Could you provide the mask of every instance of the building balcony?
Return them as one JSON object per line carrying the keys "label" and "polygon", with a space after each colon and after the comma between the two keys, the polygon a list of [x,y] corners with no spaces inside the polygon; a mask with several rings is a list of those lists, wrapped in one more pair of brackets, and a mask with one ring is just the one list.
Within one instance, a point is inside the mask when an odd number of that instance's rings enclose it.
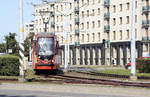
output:
{"label": "building balcony", "polygon": [[142,41],[146,41],[150,40],[150,37],[147,36],[143,36],[142,39]]}
{"label": "building balcony", "polygon": [[109,7],[110,3],[110,0],[104,0],[104,5],[105,7]]}
{"label": "building balcony", "polygon": [[104,19],[108,20],[110,17],[110,13],[104,13]]}
{"label": "building balcony", "polygon": [[52,17],[56,16],[55,15],[53,11],[50,11],[50,16]]}
{"label": "building balcony", "polygon": [[74,0],[75,2],[79,2],[79,0]]}
{"label": "building balcony", "polygon": [[148,14],[150,11],[150,6],[143,6],[142,11],[143,14]]}
{"label": "building balcony", "polygon": [[79,7],[75,7],[74,12],[75,10],[75,13],[79,14]]}
{"label": "building balcony", "polygon": [[142,23],[142,28],[146,28],[147,29],[150,25],[150,20],[143,20]]}
{"label": "building balcony", "polygon": [[78,24],[79,26],[79,18],[75,18],[75,24]]}
{"label": "building balcony", "polygon": [[51,7],[54,7],[55,4],[51,4]]}
{"label": "building balcony", "polygon": [[110,26],[109,25],[105,25],[107,26],[104,26],[104,32],[107,32],[107,34],[110,30]]}
{"label": "building balcony", "polygon": [[79,30],[77,29],[75,29],[75,35],[79,35]]}
{"label": "building balcony", "polygon": [[80,46],[80,42],[75,42],[75,46]]}
{"label": "building balcony", "polygon": [[51,23],[51,27],[55,27],[55,22],[52,21]]}

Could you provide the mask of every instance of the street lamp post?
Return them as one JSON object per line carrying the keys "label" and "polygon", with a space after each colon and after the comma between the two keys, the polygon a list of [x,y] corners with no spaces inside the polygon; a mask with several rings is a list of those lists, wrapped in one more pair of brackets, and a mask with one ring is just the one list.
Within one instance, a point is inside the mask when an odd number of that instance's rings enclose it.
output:
{"label": "street lamp post", "polygon": [[130,78],[134,80],[135,79],[136,81],[136,72],[135,59],[135,50],[136,52],[135,48],[136,44],[135,37],[135,22],[136,8],[136,0],[132,0],[132,27],[131,25],[132,29],[131,27],[132,32],[131,33],[131,77],[133,78]]}
{"label": "street lamp post", "polygon": [[66,9],[65,18],[65,70],[67,73],[69,66],[69,47],[70,49],[69,44],[70,33],[69,30],[69,0],[66,0],[66,4],[65,9]]}
{"label": "street lamp post", "polygon": [[23,0],[19,0],[19,4],[20,18],[20,22],[19,35],[19,51],[20,59],[19,57],[20,66],[19,64],[20,76],[19,81],[22,82],[26,81],[25,80],[25,73],[24,66],[25,68],[24,61],[24,34],[23,21]]}

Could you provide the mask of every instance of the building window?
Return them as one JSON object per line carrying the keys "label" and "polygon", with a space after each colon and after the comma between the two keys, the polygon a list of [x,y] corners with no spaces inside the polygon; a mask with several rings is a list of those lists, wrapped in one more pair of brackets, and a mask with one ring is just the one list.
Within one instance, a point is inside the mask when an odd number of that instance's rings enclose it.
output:
{"label": "building window", "polygon": [[116,20],[117,19],[113,18],[113,23],[114,27],[116,24]]}
{"label": "building window", "polygon": [[63,5],[61,5],[61,11],[63,11]]}
{"label": "building window", "polygon": [[57,26],[57,32],[59,32],[59,26]]}
{"label": "building window", "polygon": [[89,34],[87,34],[87,42],[89,42]]}
{"label": "building window", "polygon": [[40,23],[41,25],[41,19],[39,19]]}
{"label": "building window", "polygon": [[113,31],[113,39],[116,40],[116,33],[117,32]]}
{"label": "building window", "polygon": [[94,43],[95,39],[95,33],[93,33],[92,36],[92,40]]}
{"label": "building window", "polygon": [[89,0],[87,0],[87,5],[89,5]]}
{"label": "building window", "polygon": [[110,36],[109,32],[108,34],[107,32],[107,38],[109,41]]}
{"label": "building window", "polygon": [[100,32],[98,32],[98,41],[100,41],[101,37],[100,39],[101,35],[100,37]]}
{"label": "building window", "polygon": [[70,35],[70,43],[72,43],[72,35]]}
{"label": "building window", "polygon": [[63,21],[63,15],[61,15],[61,21]]}
{"label": "building window", "polygon": [[70,9],[72,9],[72,3],[70,3]]}
{"label": "building window", "polygon": [[136,9],[137,7],[137,0],[136,2]]}
{"label": "building window", "polygon": [[114,14],[116,11],[116,6],[114,4],[113,9]]}
{"label": "building window", "polygon": [[84,42],[84,34],[82,34],[82,42]]}
{"label": "building window", "polygon": [[61,38],[63,44],[63,35]]}
{"label": "building window", "polygon": [[122,17],[120,17],[120,26],[122,23]]}
{"label": "building window", "polygon": [[122,40],[122,30],[120,30],[120,40]]}
{"label": "building window", "polygon": [[98,27],[99,29],[101,25],[100,24],[100,20],[98,20]]}
{"label": "building window", "polygon": [[72,20],[72,14],[70,14],[70,20]]}
{"label": "building window", "polygon": [[84,0],[82,0],[82,6],[84,6]]}
{"label": "building window", "polygon": [[47,8],[47,11],[49,11],[49,8]]}
{"label": "building window", "polygon": [[72,25],[70,23],[70,32],[72,32]]}
{"label": "building window", "polygon": [[87,10],[87,17],[89,17],[89,10]]}
{"label": "building window", "polygon": [[89,22],[87,22],[87,29],[89,29]]}
{"label": "building window", "polygon": [[92,24],[92,28],[95,28],[95,22],[93,20]]}
{"label": "building window", "polygon": [[57,20],[56,20],[58,23],[58,18],[59,18],[57,15]]}
{"label": "building window", "polygon": [[135,15],[135,21],[137,24],[137,15]]}
{"label": "building window", "polygon": [[100,8],[98,8],[98,15],[100,15]]}
{"label": "building window", "polygon": [[95,10],[93,8],[92,12],[92,16],[96,15],[95,14]]}
{"label": "building window", "polygon": [[82,11],[82,18],[84,18],[84,11]]}
{"label": "building window", "polygon": [[137,29],[135,29],[135,38],[137,38]]}
{"label": "building window", "polygon": [[129,30],[126,30],[127,34],[127,39],[129,39],[130,35]]}
{"label": "building window", "polygon": [[95,4],[95,0],[93,0],[93,4]]}
{"label": "building window", "polygon": [[128,25],[130,21],[129,20],[129,16],[126,16],[126,22]]}
{"label": "building window", "polygon": [[122,11],[122,4],[120,4],[120,11]]}
{"label": "building window", "polygon": [[144,44],[143,47],[143,51],[146,52],[148,51],[148,44]]}
{"label": "building window", "polygon": [[84,23],[81,24],[81,29],[84,29]]}
{"label": "building window", "polygon": [[127,10],[131,9],[130,8],[130,3],[125,4],[127,5]]}
{"label": "building window", "polygon": [[58,8],[58,4],[56,7],[57,10],[60,10]]}
{"label": "building window", "polygon": [[61,32],[63,32],[63,26],[61,26]]}

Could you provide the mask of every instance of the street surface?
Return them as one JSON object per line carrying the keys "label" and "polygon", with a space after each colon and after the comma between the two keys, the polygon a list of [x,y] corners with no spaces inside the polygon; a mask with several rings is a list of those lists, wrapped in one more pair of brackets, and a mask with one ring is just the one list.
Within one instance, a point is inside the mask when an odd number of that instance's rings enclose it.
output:
{"label": "street surface", "polygon": [[3,83],[1,84],[0,85],[0,97],[150,97],[150,89],[140,88],[122,87],[102,86],[100,85],[83,85],[59,84],[49,84],[31,83],[27,83],[23,84],[19,83]]}

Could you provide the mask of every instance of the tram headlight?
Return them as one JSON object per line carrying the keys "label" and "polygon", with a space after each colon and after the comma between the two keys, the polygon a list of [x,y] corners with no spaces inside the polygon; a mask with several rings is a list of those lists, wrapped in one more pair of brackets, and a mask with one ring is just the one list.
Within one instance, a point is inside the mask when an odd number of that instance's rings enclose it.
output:
{"label": "tram headlight", "polygon": [[53,62],[54,62],[54,60],[50,61]]}

